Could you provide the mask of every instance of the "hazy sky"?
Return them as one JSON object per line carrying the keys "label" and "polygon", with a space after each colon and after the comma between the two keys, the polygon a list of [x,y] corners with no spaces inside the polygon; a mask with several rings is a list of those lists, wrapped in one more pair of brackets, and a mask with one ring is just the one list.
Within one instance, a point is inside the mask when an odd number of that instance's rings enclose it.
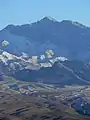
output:
{"label": "hazy sky", "polygon": [[44,16],[50,16],[60,21],[64,19],[74,20],[90,26],[90,0],[0,0],[0,29],[1,29],[7,25],[10,24],[22,24],[36,21],[37,20],[38,20]]}

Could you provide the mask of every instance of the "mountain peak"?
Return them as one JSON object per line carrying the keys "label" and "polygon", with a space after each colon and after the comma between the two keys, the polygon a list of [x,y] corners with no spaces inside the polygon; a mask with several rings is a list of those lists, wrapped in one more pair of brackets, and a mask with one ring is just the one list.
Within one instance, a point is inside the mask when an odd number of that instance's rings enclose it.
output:
{"label": "mountain peak", "polygon": [[53,18],[49,16],[46,16],[41,19],[42,20],[47,20],[56,22],[57,21]]}
{"label": "mountain peak", "polygon": [[71,24],[75,26],[82,27],[80,28],[85,28],[86,26],[78,22],[69,20],[62,20],[61,23],[66,24]]}
{"label": "mountain peak", "polygon": [[10,24],[6,26],[7,30],[9,28],[12,28],[16,26],[12,24]]}
{"label": "mountain peak", "polygon": [[13,29],[16,25],[10,24],[8,25],[4,28],[0,31],[6,30],[10,30]]}

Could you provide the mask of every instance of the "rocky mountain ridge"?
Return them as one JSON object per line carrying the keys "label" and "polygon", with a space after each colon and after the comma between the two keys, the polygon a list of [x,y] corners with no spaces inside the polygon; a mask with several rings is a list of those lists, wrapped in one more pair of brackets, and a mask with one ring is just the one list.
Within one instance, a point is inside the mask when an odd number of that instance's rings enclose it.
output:
{"label": "rocky mountain ridge", "polygon": [[63,85],[67,85],[80,84],[78,85],[90,84],[90,74],[89,76],[90,68],[90,64],[88,63],[83,62],[78,60],[75,60],[71,61],[64,57],[56,57],[53,51],[51,50],[47,50],[45,53],[45,54],[38,56],[29,56],[24,53],[23,55],[18,57],[18,56],[11,54],[5,51],[1,50],[0,57],[0,67],[2,72],[6,75],[11,76],[17,79],[17,80],[21,80],[31,82],[42,82],[48,84]]}
{"label": "rocky mountain ridge", "polygon": [[4,50],[10,53],[15,54],[18,56],[21,56],[22,52],[23,52],[31,56],[38,56],[45,53],[43,52],[47,50],[47,49],[51,49],[55,52],[57,56],[64,56],[69,59],[70,59],[89,60],[90,58],[89,53],[90,55],[90,41],[89,43],[90,35],[90,28],[77,22],[75,22],[68,20],[64,20],[60,22],[55,20],[50,17],[45,17],[40,20],[31,24],[17,25],[18,26],[13,25],[9,25],[2,30],[0,32],[0,41],[6,40],[10,43],[9,44],[7,47],[3,47],[3,51]]}

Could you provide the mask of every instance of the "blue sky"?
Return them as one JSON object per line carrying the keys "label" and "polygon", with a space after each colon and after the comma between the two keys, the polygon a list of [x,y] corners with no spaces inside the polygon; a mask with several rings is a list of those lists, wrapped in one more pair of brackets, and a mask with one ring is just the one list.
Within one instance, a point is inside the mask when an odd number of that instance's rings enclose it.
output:
{"label": "blue sky", "polygon": [[77,21],[86,25],[90,26],[90,0],[0,0],[0,29],[1,29],[7,25],[10,24],[21,24],[30,23],[35,21],[38,20],[44,16],[50,16],[56,19],[57,20],[62,21],[60,20],[67,19]]}

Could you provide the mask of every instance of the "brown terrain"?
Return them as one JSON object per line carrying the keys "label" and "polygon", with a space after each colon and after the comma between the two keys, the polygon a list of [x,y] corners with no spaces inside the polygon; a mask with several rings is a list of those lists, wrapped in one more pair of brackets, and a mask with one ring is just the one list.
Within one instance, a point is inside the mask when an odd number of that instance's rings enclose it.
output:
{"label": "brown terrain", "polygon": [[63,104],[58,100],[57,101],[53,100],[49,97],[48,99],[47,97],[47,101],[45,98],[38,98],[40,97],[36,98],[37,97],[24,96],[14,93],[13,94],[7,91],[8,92],[2,92],[4,91],[0,92],[0,120],[90,120],[90,117],[83,116],[78,114],[79,113],[76,113],[74,109],[70,108],[69,108]]}

